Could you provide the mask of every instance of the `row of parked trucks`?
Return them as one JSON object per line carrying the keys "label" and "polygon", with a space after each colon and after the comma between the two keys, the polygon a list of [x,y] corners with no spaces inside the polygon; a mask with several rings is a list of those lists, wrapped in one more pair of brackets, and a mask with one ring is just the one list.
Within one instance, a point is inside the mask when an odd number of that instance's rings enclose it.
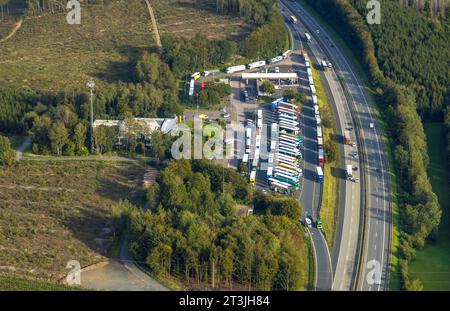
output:
{"label": "row of parked trucks", "polygon": [[273,64],[282,61],[282,60],[288,58],[292,53],[291,49],[278,56],[268,60],[263,60],[251,63],[247,65],[241,65],[233,66],[226,68],[226,74],[230,74],[246,70],[251,70],[263,67],[267,65],[268,64]]}
{"label": "row of parked trucks", "polygon": [[299,117],[300,119],[300,111],[297,106],[288,102],[282,98],[273,102],[272,106],[276,113],[278,123],[272,123],[271,130],[271,143],[270,150],[267,173],[267,177],[270,188],[275,191],[283,193],[288,193],[299,188],[300,179],[303,175],[303,171],[301,167],[302,155],[301,147],[303,143],[303,139],[301,135]]}
{"label": "row of parked trucks", "polygon": [[[263,67],[269,64],[273,64],[281,61],[287,58],[292,54],[292,50],[288,50],[277,56],[268,60],[263,60],[255,62],[245,65],[239,65],[233,66],[226,68],[225,72],[228,74],[232,74],[238,72],[246,70],[251,70]],[[189,96],[194,96],[194,87],[195,83],[201,76],[201,72],[196,72],[191,75],[189,91]],[[211,70],[205,70],[202,75],[205,77],[212,75],[219,74],[221,70],[217,69],[213,69]]]}
{"label": "row of parked trucks", "polygon": [[[245,152],[243,158],[243,163],[248,164],[251,152],[251,146],[253,146],[252,142],[254,136],[254,144],[255,148],[254,149],[249,180],[251,185],[254,186],[256,185],[256,173],[258,166],[260,158],[261,148],[261,143],[262,121],[262,110],[258,109],[257,112],[257,123],[256,129],[252,124],[248,124],[246,128],[245,141]],[[257,130],[253,137],[253,129]]]}
{"label": "row of parked trucks", "polygon": [[323,166],[325,161],[324,155],[323,142],[323,136],[321,124],[320,110],[319,108],[316,90],[313,76],[309,58],[306,52],[303,51],[304,62],[307,69],[309,84],[311,91],[312,98],[314,110],[314,117],[315,121],[317,138],[318,146],[318,153],[316,171],[316,181],[322,183],[324,180]]}

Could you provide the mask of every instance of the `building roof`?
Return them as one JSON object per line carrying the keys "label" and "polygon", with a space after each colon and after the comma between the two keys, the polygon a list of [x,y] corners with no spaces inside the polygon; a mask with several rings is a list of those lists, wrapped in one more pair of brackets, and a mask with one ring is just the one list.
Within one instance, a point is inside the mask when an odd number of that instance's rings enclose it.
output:
{"label": "building roof", "polygon": [[242,73],[242,79],[298,79],[298,77],[297,73]]}
{"label": "building roof", "polygon": [[[141,124],[146,126],[146,127],[150,133],[156,130],[160,129],[164,134],[168,133],[176,126],[177,122],[177,118],[166,118],[168,119],[160,118],[134,118],[134,120]],[[119,132],[123,133],[125,131],[125,127],[124,120],[95,120],[93,126],[95,128],[100,126],[117,127],[119,128]]]}

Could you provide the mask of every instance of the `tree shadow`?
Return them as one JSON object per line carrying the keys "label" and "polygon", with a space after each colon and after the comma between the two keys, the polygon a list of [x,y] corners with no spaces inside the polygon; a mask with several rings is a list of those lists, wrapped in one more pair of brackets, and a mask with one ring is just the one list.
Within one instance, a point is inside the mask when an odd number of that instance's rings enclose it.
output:
{"label": "tree shadow", "polygon": [[346,174],[346,170],[345,170],[341,168],[335,167],[331,167],[331,175],[336,178],[340,179],[344,179],[344,181],[347,177]]}
{"label": "tree shadow", "polygon": [[[107,256],[114,237],[114,229],[112,216],[110,210],[110,206],[101,206],[94,201],[88,202],[83,202],[81,205],[77,204],[77,212],[67,217],[57,217],[65,228],[69,229],[74,238],[82,242],[92,250],[100,255]],[[100,176],[96,177],[96,187],[95,192],[112,203],[126,199],[139,206],[143,206],[143,200],[145,193],[141,187],[140,182],[143,178],[139,174],[139,170],[143,171],[142,166],[132,165],[117,166],[118,171],[114,173],[115,177],[107,176]]]}
{"label": "tree shadow", "polygon": [[127,61],[112,61],[108,62],[106,67],[102,70],[98,70],[91,75],[98,79],[108,83],[112,83],[121,81],[127,83],[136,82],[135,73],[135,69],[137,62],[139,56],[145,52],[152,53],[158,53],[157,47],[153,46],[147,47],[139,47],[128,45],[123,45],[118,48],[119,53],[127,57]]}

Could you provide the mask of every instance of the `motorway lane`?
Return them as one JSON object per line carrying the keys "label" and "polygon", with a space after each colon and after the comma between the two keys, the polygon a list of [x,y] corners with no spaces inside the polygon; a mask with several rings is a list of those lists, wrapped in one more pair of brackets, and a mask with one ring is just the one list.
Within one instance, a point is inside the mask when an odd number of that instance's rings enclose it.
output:
{"label": "motorway lane", "polygon": [[[296,28],[288,22],[287,24],[290,28],[293,34],[294,42],[294,51],[290,58],[290,67],[299,74],[300,80],[300,90],[308,95],[308,102],[303,105],[302,113],[304,144],[303,156],[304,170],[304,180],[303,187],[299,194],[299,199],[304,207],[305,211],[305,216],[309,214],[315,221],[319,218],[320,212],[322,185],[316,181],[316,169],[318,156],[317,151],[318,147],[317,142],[317,136],[311,92],[305,66],[299,52],[303,48],[300,35]],[[332,286],[332,274],[331,259],[327,243],[321,231],[314,227],[309,229],[315,256],[315,290],[331,290]]]}
{"label": "motorway lane", "polygon": [[[350,127],[354,127],[343,89],[340,86],[338,78],[333,69],[320,72],[334,108],[335,115],[337,126],[336,126],[340,141],[340,164],[341,168],[338,173],[343,179],[340,184],[339,211],[339,218],[336,237],[335,246],[333,253],[333,272],[335,270],[333,286],[333,290],[351,290],[355,272],[355,264],[357,253],[358,239],[359,219],[360,185],[350,181],[346,181],[345,168],[347,164],[358,167],[358,160],[354,159],[349,156],[350,152],[358,151],[358,148],[349,146],[343,144],[343,133],[346,128]],[[316,64],[327,58],[315,38],[313,37],[308,45],[313,55],[310,55],[316,59]],[[309,32],[302,23],[302,19],[299,17],[299,23],[294,26],[302,33]],[[290,11],[288,7],[284,7],[286,15],[293,14],[297,14],[296,10]],[[355,138],[352,134],[352,139],[354,142]]]}
{"label": "motorway lane", "polygon": [[[359,134],[361,147],[367,156],[367,164],[364,168],[367,181],[366,186],[367,199],[366,203],[367,223],[366,229],[367,233],[363,255],[363,273],[357,289],[366,290],[384,290],[388,289],[389,280],[390,246],[392,225],[390,205],[391,201],[387,168],[387,152],[383,140],[381,126],[375,115],[374,104],[369,102],[361,83],[353,71],[351,67],[339,49],[331,47],[331,43],[336,46],[330,39],[323,38],[326,34],[325,30],[313,20],[311,16],[305,11],[301,7],[298,3],[294,3],[295,8],[300,10],[300,15],[313,29],[319,29],[321,34],[311,33],[321,42],[332,62],[348,91],[348,97],[354,108],[354,118],[360,127]],[[381,267],[381,280],[374,280],[370,273],[377,268],[377,262]],[[370,122],[374,124],[374,129],[369,127]],[[375,265],[367,265],[372,262]]]}

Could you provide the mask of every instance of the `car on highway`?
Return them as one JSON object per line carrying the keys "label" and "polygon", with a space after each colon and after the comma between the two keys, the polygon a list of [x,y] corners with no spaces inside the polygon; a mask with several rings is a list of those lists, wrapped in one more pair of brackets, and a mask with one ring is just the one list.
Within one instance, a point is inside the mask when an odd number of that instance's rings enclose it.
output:
{"label": "car on highway", "polygon": [[317,34],[320,34],[320,30],[318,28],[316,31]]}
{"label": "car on highway", "polygon": [[307,216],[306,218],[305,216],[305,224],[308,228],[312,228],[312,221],[310,217],[311,216]]}
{"label": "car on highway", "polygon": [[316,228],[321,229],[323,224],[321,220],[322,219],[317,219],[315,226],[316,224]]}
{"label": "car on highway", "polygon": [[280,72],[280,68],[279,67],[275,67],[274,70],[275,73],[279,73]]}
{"label": "car on highway", "polygon": [[230,144],[234,143],[234,139],[233,138],[229,138],[225,140],[224,141],[225,144]]}
{"label": "car on highway", "polygon": [[374,124],[371,122],[369,125],[369,126],[372,130],[374,128]]}

